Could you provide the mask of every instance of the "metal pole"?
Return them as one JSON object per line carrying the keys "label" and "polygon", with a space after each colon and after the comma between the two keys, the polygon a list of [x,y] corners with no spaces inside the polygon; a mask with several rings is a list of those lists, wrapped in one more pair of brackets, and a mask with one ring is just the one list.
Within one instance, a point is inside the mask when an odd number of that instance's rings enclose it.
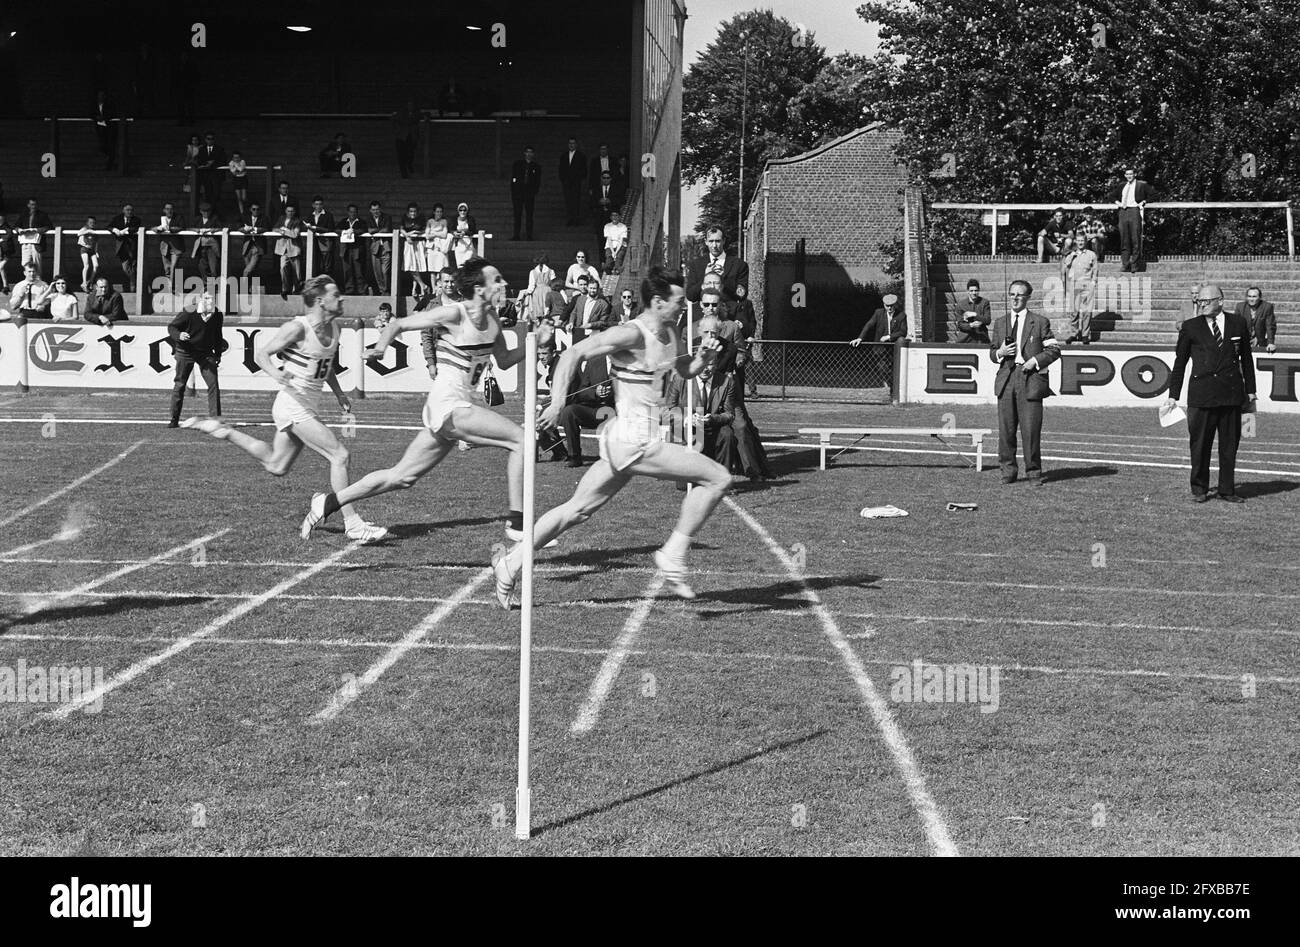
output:
{"label": "metal pole", "polygon": [[534,499],[536,470],[537,372],[530,369],[537,364],[537,337],[531,330],[524,338],[525,353],[524,364],[531,368],[525,372],[523,501],[523,531],[521,591],[518,771],[515,835],[518,840],[529,840],[531,830],[530,748],[531,660],[535,503]]}
{"label": "metal pole", "polygon": [[745,157],[744,153],[747,110],[747,75],[749,54],[747,43],[748,37],[742,34],[742,41],[745,45],[742,78],[742,110],[740,134],[738,198],[737,217],[737,241],[738,255],[743,255],[740,250],[742,242],[741,231],[742,231]]}
{"label": "metal pole", "polygon": [[996,206],[992,208],[992,244],[991,255],[996,256],[997,252],[998,224],[998,210]]}
{"label": "metal pole", "polygon": [[219,277],[219,285],[217,293],[217,309],[223,313],[228,313],[229,296],[228,291],[230,236],[229,228],[223,228],[221,238],[221,261]]}
{"label": "metal pole", "polygon": [[780,343],[781,348],[780,373],[781,399],[786,399],[786,364],[788,343],[784,341]]}
{"label": "metal pole", "polygon": [[1287,237],[1288,243],[1288,256],[1293,262],[1295,257],[1295,248],[1294,229],[1293,210],[1289,201],[1286,208]]}
{"label": "metal pole", "polygon": [[401,263],[400,248],[400,230],[394,230],[390,236],[391,242],[390,272],[391,276],[390,286],[391,294],[390,302],[395,316],[400,315],[399,304]]}
{"label": "metal pole", "polygon": [[145,239],[146,229],[142,222],[137,232],[137,249],[135,287],[137,297],[136,312],[137,316],[144,314],[144,291],[146,262],[145,255],[145,249],[146,243]]}
{"label": "metal pole", "polygon": [[52,283],[61,273],[62,243],[62,226],[55,226],[54,231],[53,266],[50,279]]}

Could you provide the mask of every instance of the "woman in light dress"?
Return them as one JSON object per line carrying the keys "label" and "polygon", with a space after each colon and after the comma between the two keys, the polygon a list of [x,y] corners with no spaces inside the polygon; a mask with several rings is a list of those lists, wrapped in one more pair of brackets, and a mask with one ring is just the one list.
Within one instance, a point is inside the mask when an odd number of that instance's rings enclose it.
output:
{"label": "woman in light dress", "polygon": [[444,206],[440,203],[436,203],[433,208],[433,213],[427,221],[424,234],[425,272],[430,274],[430,286],[435,285],[442,270],[448,266],[448,259],[451,243]]}
{"label": "woman in light dress", "polygon": [[530,272],[528,286],[522,294],[520,302],[529,319],[536,325],[542,320],[546,311],[546,299],[551,283],[557,277],[554,271],[549,265],[549,257],[544,253],[539,253],[534,258],[534,266]]}
{"label": "woman in light dress", "polygon": [[77,297],[69,291],[67,280],[64,276],[59,276],[54,279],[41,296],[37,298],[35,307],[39,309],[45,301],[49,301],[49,312],[54,322],[65,321],[77,321],[79,317],[79,303]]}
{"label": "woman in light dress", "polygon": [[469,214],[469,205],[462,201],[458,206],[458,217],[449,227],[453,235],[453,247],[456,267],[460,266],[476,255],[476,248],[474,236],[478,231],[478,227],[474,217]]}
{"label": "woman in light dress", "polygon": [[419,298],[427,294],[429,290],[424,278],[425,266],[424,240],[425,220],[420,216],[418,203],[412,202],[407,205],[406,214],[401,224],[404,237],[402,270],[407,273],[413,284],[413,295]]}

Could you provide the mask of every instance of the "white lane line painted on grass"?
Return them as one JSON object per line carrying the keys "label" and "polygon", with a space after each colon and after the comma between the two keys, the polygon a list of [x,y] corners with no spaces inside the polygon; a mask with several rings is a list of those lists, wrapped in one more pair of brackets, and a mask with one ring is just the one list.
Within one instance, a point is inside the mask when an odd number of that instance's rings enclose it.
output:
{"label": "white lane line painted on grass", "polygon": [[82,584],[72,589],[33,594],[29,600],[35,603],[25,610],[28,615],[36,614],[49,608],[58,603],[77,596],[84,596],[99,587],[129,574],[162,562],[182,553],[204,545],[229,532],[231,528],[226,528],[174,547],[151,558],[127,565],[105,575]]}
{"label": "white lane line painted on grass", "polygon": [[[167,422],[152,418],[123,419],[124,418],[58,418],[57,423],[62,424],[136,425],[165,426]],[[349,425],[355,429],[378,430],[417,431],[423,429],[417,425],[390,425],[363,423]],[[274,425],[274,421],[242,421],[225,418],[229,426],[238,428],[247,427],[270,427]],[[48,419],[40,418],[0,418],[0,423],[26,423],[43,424]],[[342,429],[349,426],[345,423],[326,424],[326,426]]]}
{"label": "white lane line painted on grass", "polygon": [[604,703],[632,649],[632,645],[654,605],[656,599],[665,582],[665,577],[659,572],[647,587],[641,599],[628,617],[620,634],[606,656],[575,719],[570,727],[570,734],[581,735],[591,731],[597,722]]}
{"label": "white lane line painted on grass", "polygon": [[[1019,625],[1038,626],[1052,628],[1069,628],[1138,631],[1206,633],[1218,635],[1246,635],[1300,637],[1300,630],[1279,627],[1269,628],[1236,628],[1229,626],[1201,626],[1159,625],[1123,622],[1052,619],[1035,619],[1012,617],[985,618],[968,615],[939,615],[863,612],[858,613],[840,612],[842,617],[855,620],[870,619],[887,619],[900,622],[934,623],[947,622],[962,624]],[[782,614],[777,611],[767,614]]]}
{"label": "white lane line painted on grass", "polygon": [[119,463],[145,443],[145,440],[138,440],[116,456],[100,466],[83,475],[70,483],[44,498],[12,514],[0,521],[0,529],[6,526],[63,496]]}
{"label": "white lane line painted on grass", "polygon": [[1032,590],[1040,590],[1081,593],[1122,593],[1223,598],[1246,598],[1291,600],[1300,599],[1300,594],[1244,591],[1216,591],[1200,589],[1173,589],[1142,587],[1095,586],[1084,584],[1059,585],[1055,584],[1000,582],[978,580],[962,580],[920,577],[883,577],[877,580],[882,583],[932,584]]}
{"label": "white lane line painted on grass", "polygon": [[359,678],[346,684],[335,693],[327,705],[312,718],[312,723],[323,723],[334,719],[387,671],[431,633],[442,621],[469,598],[494,573],[489,566],[465,584],[449,599],[407,633],[400,641],[389,646],[389,650]]}
{"label": "white lane line painted on grass", "polygon": [[769,550],[785,567],[789,576],[802,587],[803,596],[818,619],[828,641],[841,658],[871,714],[904,781],[907,793],[924,826],[926,836],[935,855],[950,857],[960,854],[937,805],[927,788],[925,778],[892,711],[876,689],[862,661],[816,593],[803,577],[794,560],[756,519],[731,498],[724,496],[723,501],[767,546]]}
{"label": "white lane line painted on grass", "polygon": [[139,661],[79,698],[43,715],[47,718],[61,720],[78,710],[100,700],[107,694],[129,683],[149,670],[191,647],[198,642],[277,596],[311,577],[332,563],[360,547],[363,543],[356,541],[330,555],[315,565],[301,571],[273,587],[241,603],[197,631],[173,640],[167,648]]}

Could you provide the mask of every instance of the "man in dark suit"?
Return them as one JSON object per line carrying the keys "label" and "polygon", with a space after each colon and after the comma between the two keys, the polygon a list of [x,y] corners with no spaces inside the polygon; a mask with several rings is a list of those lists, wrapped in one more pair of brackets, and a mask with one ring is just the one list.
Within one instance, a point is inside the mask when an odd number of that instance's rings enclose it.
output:
{"label": "man in dark suit", "polygon": [[693,261],[688,267],[686,293],[687,299],[693,302],[699,302],[705,274],[709,272],[716,272],[721,276],[724,296],[727,300],[745,299],[748,294],[749,271],[747,263],[735,256],[726,254],[724,233],[721,228],[713,227],[706,232],[705,241],[708,252],[707,257]]}
{"label": "man in dark suit", "polygon": [[[333,215],[325,209],[323,197],[318,195],[313,198],[312,210],[305,221],[305,227],[315,235],[319,232],[332,232],[337,228]],[[331,275],[334,268],[334,254],[335,238],[316,235],[315,257],[316,273],[308,275],[326,274]]]}
{"label": "man in dark suit", "polygon": [[1037,486],[1043,483],[1040,444],[1044,399],[1051,395],[1046,370],[1049,365],[1060,357],[1059,343],[1054,339],[1048,317],[1027,310],[1032,287],[1022,279],[1009,285],[1008,294],[1012,312],[995,320],[990,348],[991,358],[1000,363],[993,389],[998,400],[999,436],[999,460],[1003,484],[1014,483],[1018,478],[1017,455],[1017,426],[1024,441],[1025,477]]}
{"label": "man in dark suit", "polygon": [[849,342],[850,346],[857,347],[864,342],[893,342],[907,337],[907,316],[899,302],[899,297],[894,294],[887,294],[882,299],[883,308],[876,310],[866,323],[857,337]]}
{"label": "man in dark suit", "polygon": [[[568,467],[581,467],[584,463],[581,441],[581,429],[596,429],[605,418],[613,415],[614,398],[607,357],[603,355],[581,362],[570,385],[566,402],[559,412],[559,427],[563,432]],[[606,323],[597,323],[591,330],[596,333],[606,328]]]}
{"label": "man in dark suit", "polygon": [[286,208],[290,205],[298,206],[298,199],[290,193],[290,187],[289,182],[281,180],[278,185],[276,194],[272,196],[270,207],[264,209],[269,219],[277,220],[285,214]]}
{"label": "man in dark suit", "polygon": [[601,179],[602,174],[608,172],[613,177],[617,175],[617,164],[615,160],[610,154],[608,145],[600,142],[597,155],[590,160],[587,179],[593,188]]}
{"label": "man in dark suit", "polygon": [[1116,204],[1119,214],[1119,226],[1121,245],[1121,263],[1123,272],[1136,272],[1141,268],[1144,209],[1152,194],[1150,186],[1145,181],[1139,180],[1135,168],[1125,168],[1125,182],[1117,189]]}
{"label": "man in dark suit", "polygon": [[515,161],[512,166],[511,191],[514,219],[513,240],[520,240],[521,220],[525,223],[526,238],[530,241],[534,239],[534,216],[535,200],[541,184],[541,168],[535,159],[535,150],[531,145],[524,149],[523,158]]}
{"label": "man in dark suit", "polygon": [[39,209],[35,199],[28,199],[26,211],[20,214],[14,229],[20,232],[18,240],[21,247],[21,261],[24,266],[29,263],[34,263],[38,277],[42,271],[41,257],[45,247],[45,231],[54,228],[49,216]]}
{"label": "man in dark suit", "polygon": [[357,204],[348,204],[347,215],[339,224],[341,253],[343,266],[343,292],[347,295],[355,295],[363,292],[366,285],[365,273],[362,261],[363,237],[367,230],[365,221],[359,217]]}
{"label": "man in dark suit", "polygon": [[220,246],[221,242],[220,231],[222,227],[221,219],[216,215],[211,204],[205,201],[199,208],[199,216],[194,225],[194,229],[199,231],[191,250],[191,256],[197,263],[198,274],[203,280],[220,278]]}
{"label": "man in dark suit", "polygon": [[[770,478],[766,454],[757,429],[750,418],[744,402],[744,367],[747,361],[749,348],[746,340],[752,336],[752,306],[747,299],[729,303],[723,302],[716,274],[707,274],[701,296],[699,330],[702,339],[715,339],[721,346],[714,360],[714,374],[717,379],[731,378],[731,427],[734,438],[733,463],[751,482]],[[748,328],[751,335],[744,335]]]}
{"label": "man in dark suit", "polygon": [[[184,254],[184,238],[177,232],[184,229],[184,220],[175,211],[173,203],[168,202],[163,205],[158,227],[153,228],[153,232],[160,234],[159,250],[163,265],[165,277],[171,282],[177,265]],[[177,290],[173,284],[172,291]]]}
{"label": "man in dark suit", "polygon": [[224,150],[216,141],[215,135],[209,131],[205,136],[197,161],[197,180],[208,201],[212,204],[214,209],[219,206],[222,188],[229,160]]}
{"label": "man in dark suit", "polygon": [[243,278],[248,278],[253,276],[267,250],[265,237],[260,234],[271,229],[273,223],[262,210],[260,203],[255,202],[250,204],[248,217],[243,221],[242,229],[245,235],[242,247],[242,255],[244,262]]}
{"label": "man in dark suit", "polygon": [[590,193],[590,209],[596,234],[597,258],[603,259],[604,233],[605,225],[611,222],[611,212],[621,212],[625,193],[613,179],[611,172],[603,172],[601,176],[593,180]]}
{"label": "man in dark suit", "polygon": [[1238,303],[1234,314],[1245,319],[1249,328],[1249,334],[1255,346],[1265,349],[1270,354],[1276,351],[1275,339],[1276,335],[1276,319],[1273,303],[1262,301],[1262,291],[1257,287],[1250,287],[1247,292],[1245,301]]}
{"label": "man in dark suit", "polygon": [[134,214],[133,205],[128,203],[123,205],[121,213],[112,218],[108,227],[115,237],[115,246],[116,254],[126,278],[126,288],[131,291],[134,287],[137,258],[138,231],[144,222]]}
{"label": "man in dark suit", "polygon": [[107,94],[103,89],[96,91],[96,98],[91,117],[101,154],[105,156],[105,170],[112,170],[116,164],[116,138],[117,126],[107,98]]}
{"label": "man in dark suit", "polygon": [[369,253],[371,264],[371,288],[374,295],[388,295],[391,288],[391,272],[392,236],[375,236],[379,234],[391,234],[392,224],[390,216],[382,212],[380,201],[371,201],[369,211],[369,216],[366,221],[366,232],[371,235]]}
{"label": "man in dark suit", "polygon": [[989,326],[992,321],[990,302],[980,295],[980,282],[972,277],[967,284],[968,299],[957,306],[959,314],[956,322],[957,342],[968,343],[989,344]]}
{"label": "man in dark suit", "polygon": [[573,345],[580,341],[598,323],[603,329],[612,317],[609,304],[600,294],[600,285],[598,281],[589,279],[586,285],[586,293],[577,296],[571,301],[565,314],[565,323],[573,334]]}
{"label": "man in dark suit", "polygon": [[[718,373],[716,364],[708,364],[696,379],[684,379],[675,372],[668,375],[665,404],[674,411],[674,421],[685,418],[687,406],[687,385],[695,385],[693,402],[696,437],[702,437],[702,452],[731,472],[736,454],[736,437],[733,425],[735,414],[735,382],[732,373]],[[673,432],[683,443],[687,433],[684,422],[681,430]],[[702,330],[708,322],[707,318],[701,322]]]}
{"label": "man in dark suit", "polygon": [[578,149],[576,138],[569,137],[566,149],[560,157],[558,170],[564,196],[566,211],[566,225],[573,226],[580,224],[581,210],[582,185],[588,174],[587,160],[585,154]]}
{"label": "man in dark suit", "polygon": [[1241,315],[1225,313],[1222,308],[1223,294],[1217,286],[1209,284],[1200,288],[1196,301],[1198,314],[1183,322],[1180,328],[1166,406],[1177,405],[1189,359],[1192,371],[1187,394],[1187,418],[1192,468],[1190,482],[1193,502],[1205,502],[1209,497],[1209,470],[1215,434],[1219,436],[1219,498],[1232,503],[1245,502],[1235,491],[1235,461],[1241,434],[1241,417],[1244,407],[1254,410],[1256,386],[1248,323]]}
{"label": "man in dark suit", "polygon": [[229,347],[223,336],[224,315],[215,308],[215,299],[211,291],[202,293],[197,306],[191,304],[173,318],[168,327],[168,336],[173,348],[176,370],[171,398],[171,413],[169,427],[178,428],[186,388],[193,369],[197,364],[207,389],[209,417],[220,417],[221,409],[218,371],[221,354]]}
{"label": "man in dark suit", "polygon": [[88,294],[84,320],[93,325],[101,325],[110,328],[117,322],[128,321],[122,294],[112,290],[106,277],[99,277],[95,282],[92,292]]}

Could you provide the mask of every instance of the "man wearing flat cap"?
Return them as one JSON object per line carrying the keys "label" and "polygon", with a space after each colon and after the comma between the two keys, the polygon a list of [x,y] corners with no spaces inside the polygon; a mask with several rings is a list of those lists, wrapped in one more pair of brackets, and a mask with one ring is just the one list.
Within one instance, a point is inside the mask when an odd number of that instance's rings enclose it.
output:
{"label": "man wearing flat cap", "polygon": [[863,328],[858,337],[848,343],[855,348],[864,342],[892,342],[908,337],[907,317],[900,304],[899,296],[892,294],[887,294],[882,298],[883,308],[875,311]]}

